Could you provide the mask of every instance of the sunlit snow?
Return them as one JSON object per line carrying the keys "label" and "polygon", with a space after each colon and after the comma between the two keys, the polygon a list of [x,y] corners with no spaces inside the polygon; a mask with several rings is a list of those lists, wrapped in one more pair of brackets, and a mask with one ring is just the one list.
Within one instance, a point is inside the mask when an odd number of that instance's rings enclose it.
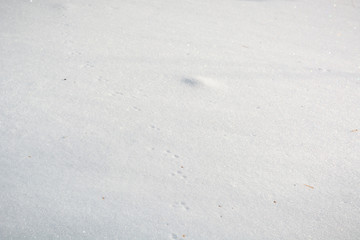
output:
{"label": "sunlit snow", "polygon": [[193,239],[276,240],[280,239],[353,240],[360,238],[360,0],[77,0],[1,0],[0,8],[0,239]]}

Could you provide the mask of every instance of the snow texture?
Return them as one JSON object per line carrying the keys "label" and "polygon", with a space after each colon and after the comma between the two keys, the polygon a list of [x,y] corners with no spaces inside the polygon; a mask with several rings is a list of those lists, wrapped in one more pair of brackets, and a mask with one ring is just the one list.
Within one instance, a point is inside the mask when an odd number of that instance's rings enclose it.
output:
{"label": "snow texture", "polygon": [[360,239],[360,0],[152,0],[120,1],[114,0],[1,0],[0,8],[0,239],[245,239],[249,240],[280,239],[328,239],[349,240]]}

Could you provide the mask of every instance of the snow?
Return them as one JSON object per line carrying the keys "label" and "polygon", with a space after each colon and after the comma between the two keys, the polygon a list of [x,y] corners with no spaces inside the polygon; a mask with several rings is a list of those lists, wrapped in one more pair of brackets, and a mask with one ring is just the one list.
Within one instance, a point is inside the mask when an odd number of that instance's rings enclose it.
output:
{"label": "snow", "polygon": [[215,0],[169,1],[22,0],[0,2],[0,239],[276,239],[360,239],[360,31],[360,0]]}

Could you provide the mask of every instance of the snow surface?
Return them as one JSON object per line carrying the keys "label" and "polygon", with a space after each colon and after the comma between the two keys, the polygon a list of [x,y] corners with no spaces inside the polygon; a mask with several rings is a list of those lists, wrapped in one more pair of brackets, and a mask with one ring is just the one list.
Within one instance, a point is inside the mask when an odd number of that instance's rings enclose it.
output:
{"label": "snow surface", "polygon": [[0,8],[0,239],[302,239],[360,239],[360,0],[170,0],[166,1],[124,0],[1,0]]}

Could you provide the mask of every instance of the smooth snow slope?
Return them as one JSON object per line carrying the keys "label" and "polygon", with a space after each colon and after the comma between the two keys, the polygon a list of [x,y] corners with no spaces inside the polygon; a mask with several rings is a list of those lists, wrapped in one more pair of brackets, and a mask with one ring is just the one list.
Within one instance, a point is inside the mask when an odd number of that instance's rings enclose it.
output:
{"label": "smooth snow slope", "polygon": [[125,0],[1,0],[0,8],[0,239],[263,239],[360,239],[360,0],[253,0],[173,0],[169,1]]}

